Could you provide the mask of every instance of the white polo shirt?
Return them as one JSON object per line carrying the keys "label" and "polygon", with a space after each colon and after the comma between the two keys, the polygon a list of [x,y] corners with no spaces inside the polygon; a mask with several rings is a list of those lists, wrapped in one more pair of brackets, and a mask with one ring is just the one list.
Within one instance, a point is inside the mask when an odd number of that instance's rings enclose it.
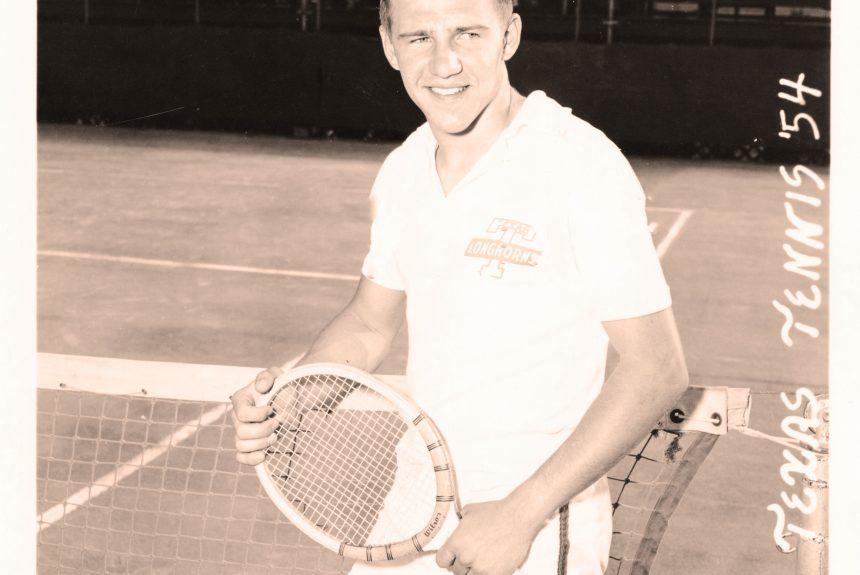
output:
{"label": "white polo shirt", "polygon": [[[646,315],[670,307],[671,300],[647,225],[643,190],[624,156],[603,134],[539,91],[530,94],[514,120],[472,170],[445,196],[435,166],[436,141],[426,123],[386,158],[371,192],[376,212],[362,273],[377,284],[406,292],[409,347],[407,382],[414,398],[436,422],[450,446],[463,504],[502,498],[531,475],[565,441],[602,388],[608,340],[600,322]],[[603,573],[611,534],[611,515],[605,479],[579,496],[571,507],[571,573]],[[534,544],[557,546],[557,521],[553,535],[551,523]],[[544,573],[534,548],[521,574]],[[423,560],[406,566],[404,573],[437,572]],[[585,561],[578,572],[575,555]]]}

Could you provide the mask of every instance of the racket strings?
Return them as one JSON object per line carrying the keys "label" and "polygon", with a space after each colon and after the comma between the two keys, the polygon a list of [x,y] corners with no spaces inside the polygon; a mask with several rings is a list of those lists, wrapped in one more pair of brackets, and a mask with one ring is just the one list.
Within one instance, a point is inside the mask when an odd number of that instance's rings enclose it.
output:
{"label": "racket strings", "polygon": [[[375,458],[376,463],[387,475],[384,483],[380,483],[379,478],[363,476],[360,481],[350,481],[350,487],[352,491],[343,522],[354,526],[360,526],[360,530],[353,528],[348,532],[348,541],[356,541],[363,540],[367,537],[369,528],[373,525],[373,518],[377,517],[376,524],[380,523],[378,518],[388,514],[382,512],[385,507],[385,498],[390,499],[391,477],[396,469],[397,476],[401,476],[405,473],[397,467],[397,463],[391,455],[391,449],[386,449],[384,454],[379,454],[369,451],[371,457]],[[319,511],[321,515],[336,513],[340,510],[331,508],[331,502],[335,502],[340,498],[330,489],[324,489],[323,494],[328,497],[323,503]],[[342,464],[339,468],[330,469],[324,469],[323,473],[339,473],[344,471]],[[355,472],[354,468],[350,466],[346,471]],[[388,510],[392,507],[389,500]],[[368,449],[368,445],[361,448]],[[308,457],[315,457],[312,453]]]}
{"label": "racket strings", "polygon": [[309,521],[339,541],[355,545],[381,544],[408,538],[422,529],[431,515],[435,504],[435,480],[431,459],[420,435],[414,427],[402,419],[396,407],[378,394],[350,379],[332,376],[315,376],[298,380],[277,394],[271,402],[275,418],[281,423],[276,431],[277,441],[269,450],[266,462],[270,475],[285,499]]}
{"label": "racket strings", "polygon": [[[340,538],[352,541],[367,536],[374,512],[380,508],[387,487],[385,474],[379,476],[369,473],[374,470],[367,465],[362,466],[357,454],[361,454],[362,458],[372,460],[374,465],[389,475],[393,475],[396,464],[392,453],[394,445],[372,448],[368,442],[348,437],[344,433],[334,434],[329,431],[338,427],[314,427],[307,435],[298,439],[300,458],[291,457],[288,462],[292,472],[287,476],[274,472],[285,479],[282,488],[291,500],[301,502],[304,512],[310,520],[324,529],[332,527]],[[343,446],[348,446],[353,452],[341,453]],[[402,430],[389,430],[389,435]],[[340,526],[349,526],[348,530],[339,529]]]}
{"label": "racket strings", "polygon": [[[373,526],[373,536],[364,543],[387,543],[410,536],[422,528],[431,514],[435,501],[435,477],[432,471],[432,464],[423,441],[416,430],[409,428],[396,445],[386,445],[384,451],[370,442],[362,442],[377,470],[383,470],[386,474],[385,482],[381,484],[377,478],[372,477],[370,481],[362,481],[354,493],[353,499],[369,504],[356,507],[348,518],[368,527]],[[362,541],[368,533],[363,529],[359,534]],[[367,512],[367,516],[359,516],[359,511]],[[367,521],[375,519],[375,524]]]}
{"label": "racket strings", "polygon": [[[323,522],[328,518],[341,516],[342,521],[334,522],[351,527],[343,535],[350,541],[365,538],[371,528],[373,515],[381,507],[387,484],[378,482],[386,478],[366,477],[355,461],[341,459],[333,464],[319,466],[318,473],[327,478],[338,478],[348,482],[349,490],[342,491],[328,479],[315,487],[321,487],[317,494],[321,497],[315,500],[317,504],[313,518]],[[388,453],[377,457],[376,462],[382,469],[389,470],[397,463]],[[319,458],[324,461],[332,459],[330,455],[316,452],[318,450],[308,450],[307,458]],[[302,491],[307,492],[307,485],[303,484],[298,486]]]}
{"label": "racket strings", "polygon": [[367,543],[371,545],[378,545],[404,539],[413,535],[425,527],[435,508],[436,482],[435,472],[424,442],[419,433],[413,430],[402,438],[396,449],[398,468],[394,483],[386,496],[384,503]]}

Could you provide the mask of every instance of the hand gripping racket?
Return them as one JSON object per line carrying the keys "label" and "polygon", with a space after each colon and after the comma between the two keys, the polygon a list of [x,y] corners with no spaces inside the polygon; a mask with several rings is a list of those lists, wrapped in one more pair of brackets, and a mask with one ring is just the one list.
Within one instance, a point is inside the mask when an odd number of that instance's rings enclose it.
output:
{"label": "hand gripping racket", "polygon": [[343,365],[318,363],[301,366],[278,376],[270,393],[258,399],[257,405],[271,405],[278,424],[275,443],[267,449],[265,460],[255,468],[267,495],[294,525],[318,543],[344,557],[366,561],[392,560],[424,551],[439,532],[452,504],[460,517],[455,474],[445,441],[433,422],[412,401],[382,381],[358,369]]}

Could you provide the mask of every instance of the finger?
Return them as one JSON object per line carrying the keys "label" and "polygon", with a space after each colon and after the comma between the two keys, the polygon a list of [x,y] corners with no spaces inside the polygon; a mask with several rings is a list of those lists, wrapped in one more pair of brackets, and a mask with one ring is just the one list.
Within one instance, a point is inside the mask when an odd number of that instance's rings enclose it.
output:
{"label": "finger", "polygon": [[255,401],[252,389],[249,389],[251,384],[244,386],[233,393],[229,398],[234,408],[244,405],[254,405]]}
{"label": "finger", "polygon": [[237,438],[242,439],[249,440],[266,438],[274,433],[278,427],[278,422],[273,420],[262,423],[244,423],[234,421],[234,433]]}
{"label": "finger", "polygon": [[248,453],[237,452],[236,459],[239,463],[247,465],[257,465],[265,460],[265,452],[261,451],[256,452]]}
{"label": "finger", "polygon": [[256,407],[256,398],[258,395],[254,389],[254,384],[253,382],[240,389],[230,396],[233,409],[238,414],[241,421],[261,421],[269,416],[266,412],[272,410],[267,406]]}
{"label": "finger", "polygon": [[435,557],[437,565],[442,568],[449,569],[455,563],[456,557],[455,553],[449,548],[444,544],[437,552]]}
{"label": "finger", "polygon": [[241,405],[234,408],[231,412],[235,414],[237,421],[244,423],[261,423],[266,421],[272,415],[273,411],[272,407],[268,405],[262,406]]}
{"label": "finger", "polygon": [[235,445],[237,451],[243,453],[251,453],[265,450],[275,442],[275,435],[270,435],[270,436],[258,439],[242,439],[236,438]]}
{"label": "finger", "polygon": [[234,432],[239,435],[244,439],[251,439],[264,437],[276,431],[280,425],[278,421],[273,418],[268,419],[261,422],[247,422],[240,420],[235,411],[230,411],[231,422],[234,428]]}
{"label": "finger", "polygon": [[282,369],[278,367],[271,367],[257,374],[254,384],[255,391],[260,394],[265,394],[270,391],[274,383],[275,379],[283,373]]}

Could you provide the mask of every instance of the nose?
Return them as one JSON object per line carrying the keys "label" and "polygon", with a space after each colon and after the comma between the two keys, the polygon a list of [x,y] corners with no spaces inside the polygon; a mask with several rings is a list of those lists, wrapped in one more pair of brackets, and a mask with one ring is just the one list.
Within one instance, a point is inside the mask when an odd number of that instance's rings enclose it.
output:
{"label": "nose", "polygon": [[462,64],[457,53],[452,47],[450,43],[440,41],[435,44],[433,52],[430,70],[435,76],[442,78],[448,78],[459,74],[462,70]]}

